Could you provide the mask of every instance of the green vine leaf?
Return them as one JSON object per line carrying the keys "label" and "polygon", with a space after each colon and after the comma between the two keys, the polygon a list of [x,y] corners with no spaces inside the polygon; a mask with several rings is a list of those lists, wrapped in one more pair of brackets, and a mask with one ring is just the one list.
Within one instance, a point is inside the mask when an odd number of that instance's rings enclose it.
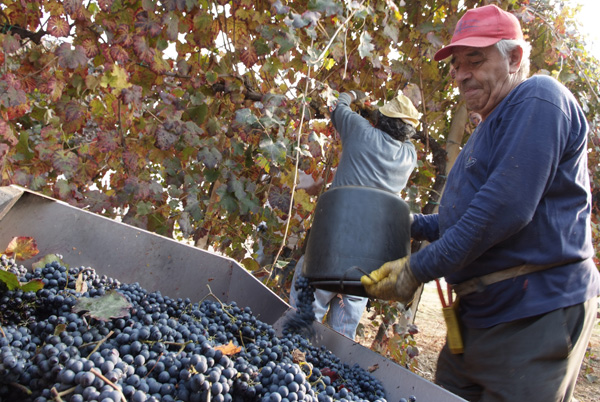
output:
{"label": "green vine leaf", "polygon": [[85,313],[91,317],[101,321],[107,322],[113,319],[125,317],[128,313],[132,306],[130,302],[121,294],[115,290],[111,290],[102,296],[91,298],[78,298],[72,310],[77,313]]}
{"label": "green vine leaf", "polygon": [[5,286],[7,290],[13,290],[19,288],[20,284],[19,280],[16,274],[4,270],[0,270],[0,282],[2,282]]}

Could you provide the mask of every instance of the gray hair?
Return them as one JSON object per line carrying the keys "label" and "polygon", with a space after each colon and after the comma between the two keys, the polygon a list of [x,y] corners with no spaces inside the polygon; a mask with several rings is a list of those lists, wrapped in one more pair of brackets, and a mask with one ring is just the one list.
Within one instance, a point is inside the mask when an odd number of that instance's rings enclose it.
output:
{"label": "gray hair", "polygon": [[516,40],[502,39],[495,45],[501,54],[506,58],[508,58],[511,51],[517,47],[521,48],[523,52],[521,64],[519,69],[517,72],[518,77],[522,80],[524,80],[528,78],[530,71],[530,63],[531,45],[524,40]]}

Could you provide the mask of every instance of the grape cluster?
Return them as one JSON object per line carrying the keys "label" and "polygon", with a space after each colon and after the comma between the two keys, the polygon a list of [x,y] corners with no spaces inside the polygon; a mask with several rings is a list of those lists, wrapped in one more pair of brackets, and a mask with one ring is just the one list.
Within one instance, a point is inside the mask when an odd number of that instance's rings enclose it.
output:
{"label": "grape cluster", "polygon": [[[349,366],[324,347],[313,346],[302,334],[289,330],[279,337],[271,326],[257,319],[249,308],[208,299],[198,302],[164,296],[159,292],[149,292],[136,283],[126,284],[98,274],[92,268],[80,267],[68,269],[55,262],[27,273],[11,259],[2,258],[3,269],[18,274],[22,282],[41,278],[46,286],[37,292],[5,291],[0,300],[0,401],[44,402],[51,401],[77,402],[90,401],[107,402],[236,401],[280,401],[284,402],[303,401],[325,402],[334,401],[386,401],[382,384],[358,365]],[[133,305],[126,316],[105,321],[72,310],[78,298],[101,296],[115,289]],[[224,347],[230,345],[236,349],[232,351]]]}
{"label": "grape cluster", "polygon": [[295,288],[297,293],[296,311],[287,317],[284,323],[283,328],[284,334],[301,334],[305,336],[313,336],[315,331],[312,326],[313,322],[316,318],[313,307],[313,303],[315,299],[314,294],[315,289],[310,283],[308,278],[299,275],[293,285]]}

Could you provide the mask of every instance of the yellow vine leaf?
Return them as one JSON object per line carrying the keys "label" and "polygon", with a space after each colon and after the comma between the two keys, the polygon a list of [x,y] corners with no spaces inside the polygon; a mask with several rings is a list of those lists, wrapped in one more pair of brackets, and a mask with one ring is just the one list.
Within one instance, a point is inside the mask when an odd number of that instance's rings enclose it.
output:
{"label": "yellow vine leaf", "polygon": [[214,349],[219,350],[225,355],[229,355],[228,356],[237,354],[241,351],[241,347],[239,346],[234,345],[232,341],[230,341],[229,344],[216,346]]}

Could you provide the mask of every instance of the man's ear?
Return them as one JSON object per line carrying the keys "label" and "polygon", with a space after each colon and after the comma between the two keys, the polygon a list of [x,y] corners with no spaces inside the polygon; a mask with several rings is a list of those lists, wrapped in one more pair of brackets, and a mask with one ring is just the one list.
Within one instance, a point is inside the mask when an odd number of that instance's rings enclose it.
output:
{"label": "man's ear", "polygon": [[516,73],[519,69],[521,65],[523,54],[523,49],[519,46],[517,46],[510,52],[509,57],[509,73]]}

